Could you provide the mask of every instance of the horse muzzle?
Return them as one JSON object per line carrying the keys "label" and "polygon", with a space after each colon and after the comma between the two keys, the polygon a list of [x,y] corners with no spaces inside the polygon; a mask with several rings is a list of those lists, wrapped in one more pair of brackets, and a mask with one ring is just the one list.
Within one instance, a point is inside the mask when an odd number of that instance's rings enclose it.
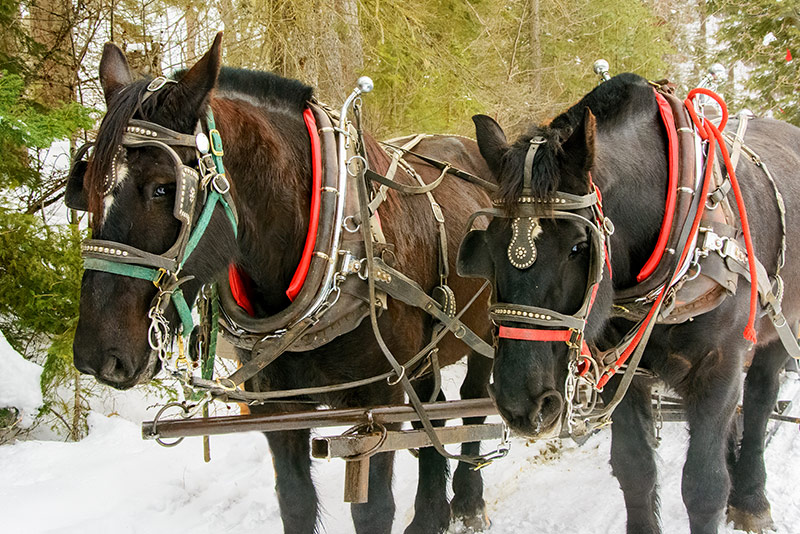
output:
{"label": "horse muzzle", "polygon": [[555,390],[548,390],[536,397],[528,396],[524,398],[505,395],[500,391],[496,390],[495,384],[490,384],[488,388],[490,396],[496,405],[501,416],[514,432],[529,437],[544,439],[558,436],[561,429],[562,416],[564,411],[564,400],[562,394]]}

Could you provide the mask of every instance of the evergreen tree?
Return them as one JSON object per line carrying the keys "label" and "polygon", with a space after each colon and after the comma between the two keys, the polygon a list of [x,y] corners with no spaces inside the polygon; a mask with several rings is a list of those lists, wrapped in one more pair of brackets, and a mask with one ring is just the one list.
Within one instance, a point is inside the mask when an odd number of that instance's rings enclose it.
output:
{"label": "evergreen tree", "polygon": [[[63,140],[58,150],[68,150],[69,140],[78,129],[92,127],[89,110],[73,102],[54,103],[54,78],[32,67],[44,64],[44,57],[54,50],[29,37],[21,20],[20,1],[10,7],[6,3],[0,13],[0,20],[11,30],[0,44],[0,138],[0,148],[5,156],[0,159],[0,328],[13,347],[28,358],[36,357],[45,367],[42,386],[47,398],[54,401],[53,390],[66,380],[73,380],[77,373],[71,367],[71,341],[77,317],[81,266],[79,250],[80,233],[76,225],[67,224],[63,216],[50,221],[45,208],[59,201],[63,193],[66,171],[57,171],[47,150],[56,140]],[[78,427],[64,418],[73,437],[77,437]]]}
{"label": "evergreen tree", "polygon": [[760,114],[771,114],[775,117],[800,126],[800,107],[796,98],[800,90],[800,47],[800,7],[797,2],[768,0],[714,0],[709,2],[709,9],[720,21],[717,37],[724,45],[723,62],[741,62],[749,72],[745,77],[744,90],[736,102],[736,106],[744,106]]}

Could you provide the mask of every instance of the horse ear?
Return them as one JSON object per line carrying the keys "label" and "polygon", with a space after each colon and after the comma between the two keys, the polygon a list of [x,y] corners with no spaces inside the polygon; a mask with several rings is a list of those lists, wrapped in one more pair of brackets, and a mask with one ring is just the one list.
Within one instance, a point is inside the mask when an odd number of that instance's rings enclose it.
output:
{"label": "horse ear", "polygon": [[490,168],[495,173],[499,172],[503,156],[508,148],[506,137],[502,129],[496,121],[490,117],[485,115],[475,115],[471,118],[475,124],[476,130],[476,137],[480,152]]}
{"label": "horse ear", "polygon": [[568,164],[576,166],[580,174],[584,174],[591,170],[594,163],[595,153],[596,121],[595,117],[588,106],[586,107],[581,121],[569,135],[569,137],[562,144],[562,149]]}
{"label": "horse ear", "polygon": [[216,84],[221,66],[221,48],[222,32],[218,32],[211,47],[199,61],[180,78],[179,85],[183,90],[177,93],[183,101],[185,105],[189,105],[190,109],[200,111],[204,104],[208,95]]}
{"label": "horse ear", "polygon": [[103,89],[105,99],[107,103],[112,95],[120,89],[133,81],[133,76],[124,53],[120,48],[113,43],[109,42],[104,45],[103,52],[99,67],[99,72],[100,82]]}

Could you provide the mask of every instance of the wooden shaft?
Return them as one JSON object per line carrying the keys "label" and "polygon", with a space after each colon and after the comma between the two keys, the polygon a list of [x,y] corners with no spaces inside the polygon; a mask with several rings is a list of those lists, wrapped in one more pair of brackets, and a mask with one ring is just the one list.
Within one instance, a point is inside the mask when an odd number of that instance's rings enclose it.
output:
{"label": "wooden shaft", "polygon": [[[419,417],[411,406],[397,405],[395,406],[381,406],[369,409],[360,408],[346,409],[316,410],[267,415],[258,415],[254,414],[234,416],[212,417],[205,419],[182,419],[158,421],[155,428],[153,420],[142,423],[142,435],[144,439],[190,437],[252,431],[267,432],[365,424],[370,422],[370,414],[374,423],[385,424],[418,421]],[[497,415],[497,411],[490,399],[463,400],[429,403],[423,405],[431,420],[443,420],[459,418]]]}
{"label": "wooden shaft", "polygon": [[[317,458],[346,458],[362,454],[427,447],[432,445],[430,438],[424,430],[408,430],[404,431],[388,431],[384,437],[380,431],[366,434],[357,434],[316,438],[312,439],[312,457]],[[442,444],[448,444],[481,441],[499,439],[503,438],[503,424],[468,425],[436,428],[436,434]]]}

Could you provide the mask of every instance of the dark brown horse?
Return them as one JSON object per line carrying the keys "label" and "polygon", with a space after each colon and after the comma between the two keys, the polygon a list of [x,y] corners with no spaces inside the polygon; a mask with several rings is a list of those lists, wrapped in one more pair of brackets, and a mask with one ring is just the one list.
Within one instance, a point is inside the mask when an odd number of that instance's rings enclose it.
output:
{"label": "dark brown horse", "polygon": [[[668,177],[668,140],[653,87],[637,75],[623,74],[603,83],[548,126],[536,126],[510,145],[500,127],[489,117],[475,116],[479,148],[499,182],[499,210],[486,231],[471,233],[462,246],[461,272],[492,279],[495,283],[495,299],[518,311],[541,310],[498,320],[502,328],[516,328],[506,336],[500,331],[491,390],[501,414],[514,430],[531,436],[557,431],[566,411],[569,354],[581,352],[580,344],[568,346],[584,328],[579,319],[586,318],[585,336],[596,352],[613,348],[633,324],[619,317],[618,294],[637,285],[637,277],[656,245],[665,211]],[[779,374],[788,356],[763,308],[755,324],[758,340],[744,386],[744,432],[740,443],[732,429],[733,414],[742,391],[742,371],[751,345],[742,335],[748,318],[749,282],[739,277],[738,289],[715,309],[678,324],[657,324],[639,366],[654,373],[684,398],[690,436],[681,489],[693,534],[717,532],[725,510],[738,528],[760,532],[771,524],[770,507],[765,494],[764,439],[767,418],[776,401]],[[613,414],[611,465],[623,491],[628,514],[628,533],[660,533],[650,377],[637,376]],[[786,228],[795,228],[800,207],[800,129],[770,119],[752,119],[743,140],[767,163],[786,204]],[[776,274],[782,232],[776,195],[765,172],[743,156],[736,171],[749,215],[756,255],[771,277]],[[787,231],[786,264],[780,274],[786,282],[783,309],[795,335],[800,317],[800,236]],[[602,193],[603,211],[615,226],[608,250],[610,266],[603,259],[604,224],[596,224],[595,186]],[[560,324],[572,322],[566,339],[547,325],[554,313],[564,314]],[[550,204],[552,211],[569,204],[567,215],[535,213],[524,203]],[[622,372],[609,381],[602,394],[605,402],[611,403]],[[591,287],[600,278],[592,273],[596,267],[604,274],[593,297]],[[688,187],[677,193],[691,194],[705,202],[699,190]]]}
{"label": "dark brown horse", "polygon": [[[99,69],[108,109],[84,177],[77,166],[68,189],[68,198],[90,207],[92,237],[129,245],[154,254],[164,253],[176,240],[181,226],[173,214],[176,192],[174,167],[163,151],[148,147],[120,149],[123,132],[131,119],[145,120],[190,135],[210,105],[224,144],[224,160],[239,221],[238,238],[221,207],[215,210],[206,232],[181,272],[194,278],[181,286],[190,303],[203,283],[224,282],[229,264],[234,263],[252,280],[250,297],[258,317],[275,314],[290,304],[285,292],[301,256],[309,224],[311,189],[311,145],[302,114],[313,94],[310,86],[263,72],[220,68],[220,40],[218,36],[209,52],[174,84],[168,84],[143,102],[149,80],[134,80],[122,51],[107,44]],[[156,290],[149,281],[88,269],[83,276],[79,322],[73,348],[75,367],[120,390],[151,380],[160,364],[148,342],[148,311]],[[283,354],[258,376],[260,391],[331,385],[369,377],[392,370],[375,341],[368,320],[354,330],[313,351]],[[429,291],[438,284],[438,229],[426,197],[391,193],[378,210],[387,242],[394,244],[396,267]],[[407,533],[434,533],[444,531],[452,515],[480,522],[484,515],[481,474],[460,463],[455,473],[452,504],[446,498],[448,462],[431,448],[420,451],[420,474],[415,517]],[[277,491],[285,533],[310,533],[317,530],[318,504],[311,473],[309,430],[266,434],[274,459]],[[393,453],[380,453],[371,459],[368,502],[351,507],[357,532],[389,533],[396,511],[391,489]],[[426,314],[392,299],[379,321],[385,340],[402,363],[429,342],[434,323]],[[489,201],[482,189],[448,176],[433,193],[445,214],[450,248],[453,259],[469,214]],[[415,149],[478,175],[489,173],[474,142],[461,138],[433,135]],[[403,402],[403,390],[382,381],[369,386],[296,400],[336,407],[356,407]],[[470,353],[470,367],[461,392],[464,397],[483,397],[491,365],[488,359]],[[450,334],[440,344],[441,364],[454,363],[469,350]],[[463,321],[485,338],[490,334],[485,307],[479,304],[465,314]],[[366,138],[370,167],[384,174],[390,159],[375,141]],[[450,285],[462,305],[477,288],[476,282],[451,276]],[[252,408],[261,413],[308,408],[308,404],[287,402]],[[409,156],[420,175],[429,183],[439,175],[439,170]],[[185,166],[197,165],[195,150],[176,148]],[[420,396],[430,395],[432,381],[419,380]],[[114,188],[104,192],[105,176],[116,176]],[[462,446],[466,454],[478,453],[478,442]],[[398,180],[418,186],[406,173],[398,173]],[[174,311],[168,320],[177,323]]]}

